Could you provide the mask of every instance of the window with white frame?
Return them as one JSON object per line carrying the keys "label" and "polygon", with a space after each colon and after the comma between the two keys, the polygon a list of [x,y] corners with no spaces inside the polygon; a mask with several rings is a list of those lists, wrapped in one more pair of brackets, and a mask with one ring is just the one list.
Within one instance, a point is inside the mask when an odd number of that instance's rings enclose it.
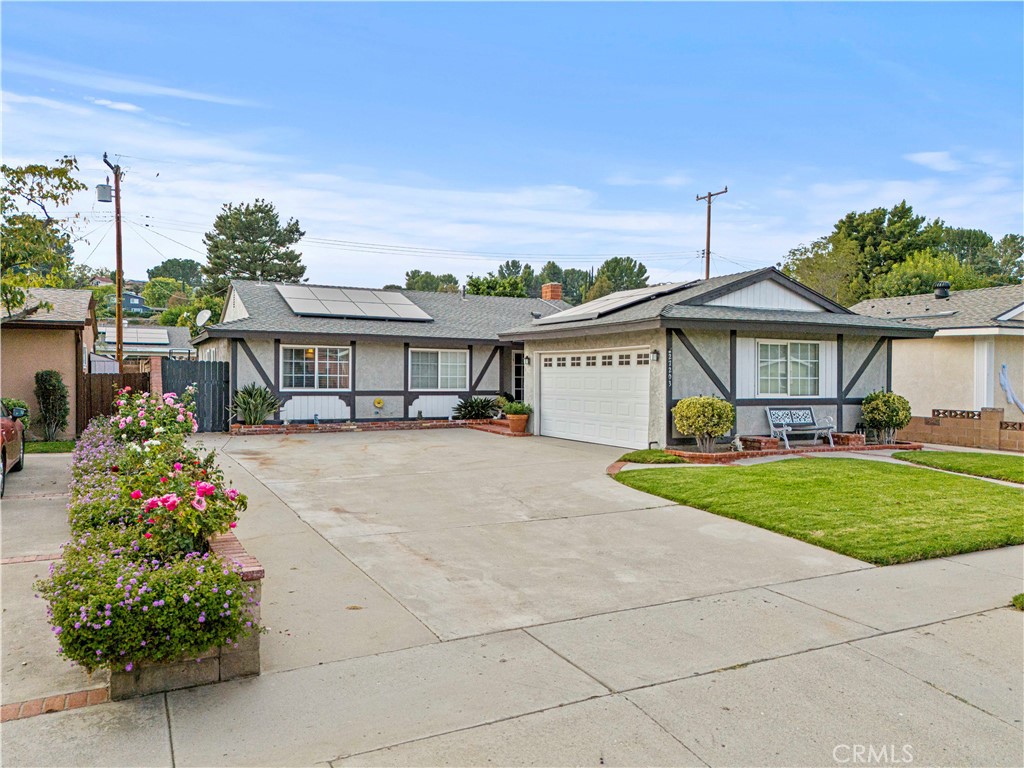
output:
{"label": "window with white frame", "polygon": [[820,391],[820,343],[814,342],[759,341],[757,345],[758,351],[758,396],[780,396],[799,397],[818,396]]}
{"label": "window with white frame", "polygon": [[281,378],[280,385],[283,390],[305,389],[316,390],[346,390],[350,388],[350,365],[351,349],[347,347],[303,347],[281,346]]}
{"label": "window with white frame", "polygon": [[468,350],[410,350],[410,387],[414,390],[447,390],[464,391],[468,389]]}

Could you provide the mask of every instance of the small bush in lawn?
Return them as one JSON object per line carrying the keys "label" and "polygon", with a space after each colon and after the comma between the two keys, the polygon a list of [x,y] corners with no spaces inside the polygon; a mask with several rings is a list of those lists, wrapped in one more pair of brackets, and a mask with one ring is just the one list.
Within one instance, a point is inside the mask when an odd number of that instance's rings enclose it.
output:
{"label": "small bush in lawn", "polygon": [[896,431],[907,426],[911,419],[911,407],[907,399],[893,392],[876,391],[865,397],[862,406],[862,421],[869,428],[876,430],[880,433],[883,443],[890,444],[894,442]]}
{"label": "small bush in lawn", "polygon": [[180,559],[160,560],[140,541],[123,530],[113,529],[86,535],[65,546],[63,559],[50,566],[51,578],[35,585],[48,603],[48,615],[62,655],[91,672],[100,668],[132,670],[140,661],[168,661],[184,655],[197,655],[213,647],[234,642],[260,629],[251,612],[257,605],[253,588],[245,585],[238,572],[238,566],[229,565],[212,554],[192,553]]}
{"label": "small bush in lawn", "polygon": [[694,436],[701,452],[713,452],[716,439],[727,434],[733,427],[735,410],[730,403],[720,398],[708,396],[699,396],[681,399],[672,409],[675,426],[681,434]]}
{"label": "small bush in lawn", "polygon": [[23,400],[5,397],[0,399],[5,407],[9,412],[14,408],[23,408],[27,414],[20,419],[26,433],[29,429],[31,421],[31,413],[27,403]]}
{"label": "small bush in lawn", "polygon": [[70,410],[68,389],[59,372],[54,370],[42,370],[35,373],[35,387],[34,391],[39,407],[39,416],[46,441],[52,441],[67,428]]}
{"label": "small bush in lawn", "polygon": [[497,404],[495,399],[483,397],[471,397],[458,403],[453,409],[453,414],[456,419],[464,420],[489,419],[493,417],[497,412]]}
{"label": "small bush in lawn", "polygon": [[262,424],[267,418],[281,407],[281,402],[276,398],[271,390],[265,386],[250,383],[235,392],[232,403],[232,413],[247,425],[255,425]]}

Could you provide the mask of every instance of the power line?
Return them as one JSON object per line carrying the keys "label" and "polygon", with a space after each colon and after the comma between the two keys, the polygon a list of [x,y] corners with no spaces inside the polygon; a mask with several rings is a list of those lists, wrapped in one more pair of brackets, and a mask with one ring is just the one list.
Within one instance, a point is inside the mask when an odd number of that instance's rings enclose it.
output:
{"label": "power line", "polygon": [[113,220],[108,225],[107,229],[93,248],[90,252],[81,263],[83,265],[94,255],[96,251],[103,242],[113,227]]}

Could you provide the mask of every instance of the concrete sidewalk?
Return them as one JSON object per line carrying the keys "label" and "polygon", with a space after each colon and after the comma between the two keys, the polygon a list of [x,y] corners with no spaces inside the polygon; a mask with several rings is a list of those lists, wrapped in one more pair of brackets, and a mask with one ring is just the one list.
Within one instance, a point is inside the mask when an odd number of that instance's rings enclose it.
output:
{"label": "concrete sidewalk", "polygon": [[[604,477],[615,450],[539,438],[515,441],[454,430],[420,435],[338,435],[220,440],[222,465],[235,485],[250,494],[250,507],[237,533],[265,565],[263,672],[261,677],[4,723],[0,735],[5,765],[833,765],[857,748],[909,750],[918,765],[1024,765],[1022,686],[1024,614],[1002,607],[1024,587],[1024,546],[878,569],[742,523],[663,503]],[[32,518],[22,500],[4,500],[3,536]],[[5,612],[4,689],[24,647],[8,652]],[[34,535],[12,531],[13,540],[31,541]]]}

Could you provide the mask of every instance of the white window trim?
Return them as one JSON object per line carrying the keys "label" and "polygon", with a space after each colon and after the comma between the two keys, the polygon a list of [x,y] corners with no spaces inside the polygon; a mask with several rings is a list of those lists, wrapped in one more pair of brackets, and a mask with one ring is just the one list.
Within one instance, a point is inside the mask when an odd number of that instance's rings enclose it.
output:
{"label": "white window trim", "polygon": [[[450,348],[410,348],[408,352],[409,374],[407,384],[410,392],[464,392],[470,390],[472,372],[470,369],[470,357],[468,349]],[[412,352],[456,352],[465,355],[466,365],[466,387],[462,388],[417,388],[412,385]]]}
{"label": "white window trim", "polygon": [[[823,342],[819,340],[787,339],[768,339],[756,338],[754,348],[755,397],[759,399],[784,399],[801,400],[821,398],[823,377],[822,376],[822,348]],[[818,395],[795,395],[788,393],[762,393],[760,389],[761,380],[760,373],[760,344],[787,345],[787,354],[788,356],[788,344],[815,344],[818,348]],[[789,360],[787,355],[787,390],[789,381]]]}
{"label": "white window trim", "polygon": [[[352,362],[352,345],[296,344],[281,344],[279,350],[279,377],[278,386],[280,392],[303,392],[307,393],[318,392],[352,392],[353,379]],[[283,383],[285,375],[284,368],[284,349],[291,349],[328,348],[346,350],[348,354],[349,372],[349,386],[345,388],[320,388],[316,386],[318,376],[314,374],[314,387],[285,387]]]}

